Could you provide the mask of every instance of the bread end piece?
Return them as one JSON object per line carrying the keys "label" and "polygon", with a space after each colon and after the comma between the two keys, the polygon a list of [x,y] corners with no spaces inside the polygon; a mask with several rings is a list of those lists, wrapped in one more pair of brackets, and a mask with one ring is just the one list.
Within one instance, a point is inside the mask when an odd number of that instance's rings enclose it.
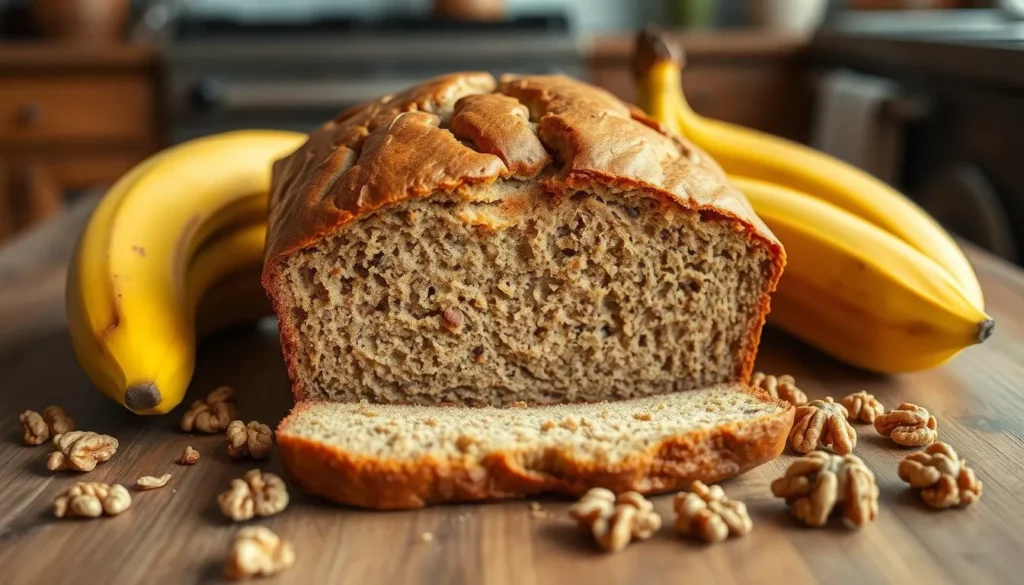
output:
{"label": "bread end piece", "polygon": [[687,488],[694,479],[710,484],[738,475],[781,455],[793,420],[793,406],[742,384],[614,402],[530,407],[482,408],[354,404],[308,401],[299,403],[277,429],[279,450],[289,480],[306,490],[342,504],[375,509],[412,509],[443,503],[520,498],[546,493],[575,497],[598,485],[618,493],[631,490],[646,494]]}

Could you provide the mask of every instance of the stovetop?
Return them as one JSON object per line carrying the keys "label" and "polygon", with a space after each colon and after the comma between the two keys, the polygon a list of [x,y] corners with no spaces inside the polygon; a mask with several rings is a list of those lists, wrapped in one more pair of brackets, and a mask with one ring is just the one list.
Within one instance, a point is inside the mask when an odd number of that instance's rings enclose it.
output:
{"label": "stovetop", "polygon": [[472,21],[398,15],[388,15],[373,19],[353,17],[326,16],[308,20],[286,21],[249,21],[224,18],[184,18],[175,23],[174,42],[211,41],[236,41],[305,39],[337,39],[339,34],[348,38],[392,36],[414,37],[419,36],[473,34],[536,34],[541,33],[564,34],[572,31],[568,18],[561,14],[537,14],[492,21]]}

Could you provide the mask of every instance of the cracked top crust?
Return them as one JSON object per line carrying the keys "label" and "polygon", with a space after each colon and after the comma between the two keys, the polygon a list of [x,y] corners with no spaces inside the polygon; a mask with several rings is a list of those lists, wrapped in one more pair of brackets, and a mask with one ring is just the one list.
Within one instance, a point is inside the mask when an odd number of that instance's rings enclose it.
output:
{"label": "cracked top crust", "polygon": [[305,145],[274,164],[264,271],[264,283],[282,257],[320,241],[363,214],[404,200],[501,180],[535,180],[556,197],[594,185],[639,191],[735,222],[738,228],[770,248],[778,259],[783,253],[780,243],[753,211],[746,198],[728,183],[722,170],[707,155],[681,137],[669,133],[644,113],[596,87],[562,76],[503,77],[499,82],[487,73],[460,73],[439,77],[405,91],[351,108],[312,133]]}

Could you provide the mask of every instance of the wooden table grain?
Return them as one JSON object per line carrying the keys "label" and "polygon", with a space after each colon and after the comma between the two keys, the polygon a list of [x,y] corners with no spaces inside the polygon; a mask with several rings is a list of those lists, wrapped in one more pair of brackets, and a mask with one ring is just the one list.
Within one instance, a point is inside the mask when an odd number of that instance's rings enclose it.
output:
{"label": "wooden table grain", "polygon": [[[529,585],[575,581],[590,583],[882,583],[901,584],[1018,583],[1024,581],[1024,455],[1024,273],[983,253],[970,251],[998,326],[994,335],[983,347],[971,348],[940,369],[885,379],[849,369],[782,334],[767,332],[758,366],[768,372],[792,372],[811,397],[836,396],[866,388],[891,406],[905,400],[925,405],[938,417],[940,434],[966,457],[984,483],[984,497],[970,509],[937,512],[926,508],[895,474],[904,452],[862,425],[857,451],[875,473],[881,490],[879,519],[856,532],[836,526],[815,530],[799,527],[769,491],[769,482],[782,473],[792,454],[723,484],[728,495],[747,501],[756,527],[750,536],[709,547],[674,537],[670,496],[654,498],[668,525],[657,536],[614,555],[600,555],[565,517],[567,501],[540,500],[549,517],[532,519],[528,501],[439,507],[420,511],[378,513],[338,507],[292,489],[293,501],[285,513],[260,521],[297,545],[297,566],[265,583],[385,583]],[[64,264],[71,241],[89,209],[79,207],[0,252],[0,582],[10,584],[215,583],[221,580],[223,561],[236,526],[218,514],[214,496],[253,465],[229,460],[222,436],[192,436],[176,430],[181,410],[160,419],[134,416],[97,393],[77,366],[63,323],[62,294]],[[242,418],[275,422],[288,411],[290,396],[273,323],[222,333],[202,343],[191,399],[223,383],[237,387]],[[25,409],[40,409],[49,404],[63,405],[78,419],[80,428],[110,433],[121,441],[116,457],[87,474],[51,473],[44,468],[48,448],[22,446],[17,414]],[[53,497],[79,479],[132,484],[138,476],[174,474],[167,488],[134,494],[133,507],[119,517],[91,520],[56,520],[49,515]],[[187,444],[203,453],[197,465],[184,468],[175,462]],[[258,467],[281,472],[275,456]]]}

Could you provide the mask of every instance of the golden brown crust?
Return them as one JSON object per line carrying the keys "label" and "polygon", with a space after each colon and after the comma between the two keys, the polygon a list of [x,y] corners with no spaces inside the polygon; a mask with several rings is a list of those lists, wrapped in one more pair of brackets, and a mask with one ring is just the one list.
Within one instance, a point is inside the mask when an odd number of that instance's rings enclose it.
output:
{"label": "golden brown crust", "polygon": [[[282,346],[292,380],[297,380],[296,335],[287,307],[280,300],[280,266],[291,253],[312,246],[362,216],[383,207],[438,192],[455,193],[469,185],[533,177],[555,196],[595,187],[627,189],[698,211],[709,219],[730,222],[756,246],[767,248],[773,260],[769,283],[760,302],[760,317],[751,328],[749,347],[756,348],[772,292],[785,264],[785,252],[776,238],[754,212],[748,201],[729,183],[716,163],[685,139],[667,132],[657,122],[603,90],[563,76],[506,77],[498,83],[487,73],[463,73],[440,77],[393,96],[387,96],[348,110],[313,133],[305,145],[274,165],[263,282],[280,320]],[[744,356],[735,378],[743,383],[750,379],[755,352],[750,351]]]}
{"label": "golden brown crust", "polygon": [[520,450],[491,454],[479,462],[442,459],[432,456],[406,460],[384,460],[351,453],[289,433],[289,422],[309,407],[309,402],[299,403],[277,430],[280,457],[290,480],[304,489],[339,503],[374,509],[411,509],[440,503],[518,498],[544,493],[578,497],[593,487],[604,487],[619,493],[631,490],[646,494],[685,489],[695,480],[711,483],[735,476],[775,458],[783,451],[793,419],[793,406],[758,392],[759,398],[784,407],[776,413],[707,429],[685,431],[613,465],[576,459],[570,446],[562,450]]}

